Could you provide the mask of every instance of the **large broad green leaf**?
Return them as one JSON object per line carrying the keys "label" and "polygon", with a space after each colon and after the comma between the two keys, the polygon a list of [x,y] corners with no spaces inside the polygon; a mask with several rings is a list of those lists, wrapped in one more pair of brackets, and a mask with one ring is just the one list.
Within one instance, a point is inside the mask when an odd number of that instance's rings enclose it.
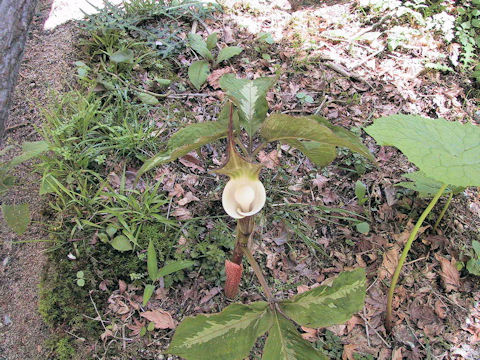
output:
{"label": "large broad green leaf", "polygon": [[191,48],[204,58],[208,60],[213,61],[213,56],[207,46],[207,43],[203,40],[201,36],[197,34],[189,33],[188,36],[189,44]]}
{"label": "large broad green leaf", "polygon": [[22,154],[14,158],[9,162],[8,166],[15,166],[21,163],[31,159],[37,157],[48,150],[48,143],[45,141],[38,141],[34,142],[24,142],[22,145]]}
{"label": "large broad green leaf", "polygon": [[296,148],[309,158],[314,164],[320,167],[326,166],[332,162],[336,157],[337,155],[336,147],[332,145],[313,141],[291,140],[285,140],[281,141],[291,146]]}
{"label": "large broad green leaf", "polygon": [[30,215],[29,204],[8,205],[4,204],[2,206],[2,210],[4,218],[8,226],[17,234],[22,235],[27,229],[31,219]]}
{"label": "large broad green leaf", "polygon": [[445,184],[465,187],[470,186],[480,186],[480,127],[470,124],[463,124],[456,122],[450,122],[444,119],[429,119],[414,115],[393,115],[375,120],[373,124],[364,130],[381,145],[395,146],[400,150],[423,172],[429,177]]}
{"label": "large broad green leaf", "polygon": [[146,161],[138,171],[137,178],[147,171],[159,165],[173,161],[202,146],[226,136],[227,132],[228,124],[224,122],[220,122],[206,122],[204,123],[192,124],[180,130],[172,136],[169,140],[166,151],[158,154]]}
{"label": "large broad green leaf", "polygon": [[129,251],[133,249],[132,245],[130,241],[127,237],[123,235],[119,235],[114,238],[111,242],[111,246],[117,250],[122,252]]}
{"label": "large broad green leaf", "polygon": [[240,54],[243,50],[241,47],[233,46],[229,47],[226,47],[221,50],[218,55],[216,63],[218,64],[235,56]]}
{"label": "large broad green leaf", "polygon": [[320,286],[282,302],[280,305],[285,314],[299,324],[304,326],[313,327],[324,327],[345,322],[355,313],[359,311],[363,308],[365,295],[365,283],[366,281],[364,269],[360,268],[355,270],[341,273],[333,282],[330,286]]}
{"label": "large broad green leaf", "polygon": [[189,79],[198,91],[207,79],[209,74],[209,65],[207,61],[203,60],[199,61],[197,61],[191,64],[188,70],[188,73]]}
{"label": "large broad green leaf", "polygon": [[[267,118],[262,127],[261,134],[267,141],[280,141],[284,142],[298,140],[308,140],[327,145],[345,147],[366,157],[371,160],[375,160],[366,147],[361,143],[359,138],[347,130],[341,127],[332,125],[322,117],[316,116],[302,116],[296,117],[283,114],[273,114]],[[325,161],[328,157],[324,156]]]}
{"label": "large broad green leaf", "polygon": [[[439,191],[442,186],[442,183],[428,177],[421,171],[417,171],[415,172],[403,174],[403,176],[413,181],[409,182],[401,182],[394,185],[401,186],[418,192],[420,197],[432,197]],[[455,194],[462,192],[465,189],[462,187],[449,186],[444,193],[447,194],[451,192]]]}
{"label": "large broad green leaf", "polygon": [[303,339],[300,335],[293,323],[280,314],[275,311],[273,315],[273,324],[270,329],[263,353],[262,360],[326,360],[329,358],[318,350],[314,349],[309,342]]}
{"label": "large broad green leaf", "polygon": [[254,80],[242,79],[238,79],[232,74],[226,74],[220,79],[219,83],[221,87],[238,108],[241,126],[246,130],[249,136],[253,136],[265,119],[268,109],[268,104],[266,100],[266,93],[273,85],[277,78],[271,77],[259,78]]}
{"label": "large broad green leaf", "polygon": [[247,357],[257,338],[265,333],[271,327],[271,314],[267,302],[257,302],[250,305],[232,304],[220,313],[211,315],[200,315],[185,319],[177,328],[170,346],[166,352],[190,360],[240,360]]}
{"label": "large broad green leaf", "polygon": [[142,92],[138,92],[137,95],[137,96],[142,103],[150,105],[157,105],[159,102],[159,100],[154,96],[147,93]]}

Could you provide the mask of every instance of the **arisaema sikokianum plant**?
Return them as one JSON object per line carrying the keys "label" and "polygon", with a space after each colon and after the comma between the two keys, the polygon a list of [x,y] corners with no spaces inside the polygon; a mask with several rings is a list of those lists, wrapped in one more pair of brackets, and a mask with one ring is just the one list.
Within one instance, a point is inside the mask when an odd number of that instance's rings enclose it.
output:
{"label": "arisaema sikokianum plant", "polygon": [[412,244],[422,224],[442,195],[447,194],[448,198],[434,226],[435,230],[444,215],[453,196],[469,186],[480,186],[480,128],[472,124],[462,124],[458,122],[450,122],[444,119],[429,119],[414,115],[393,115],[375,120],[373,124],[364,130],[381,145],[387,145],[397,147],[403,153],[418,167],[419,171],[404,175],[412,181],[400,184],[417,191],[424,196],[434,196],[427,207],[421,215],[409,236],[399,260],[392,279],[387,300],[386,329],[391,332],[392,326],[392,303],[396,285],[402,268]]}
{"label": "arisaema sikokianum plant", "polygon": [[262,359],[267,360],[295,359],[300,360],[325,359],[325,355],[303,339],[297,331],[297,326],[323,327],[344,322],[363,307],[365,292],[365,273],[363,269],[344,272],[328,285],[321,286],[285,300],[275,298],[250,248],[254,232],[255,216],[264,206],[268,189],[264,188],[259,176],[262,166],[254,160],[259,151],[270,143],[278,141],[296,148],[302,152],[314,163],[320,167],[327,165],[336,158],[336,147],[344,147],[373,160],[368,150],[355,135],[345,129],[331,124],[321,116],[292,116],[281,114],[271,114],[267,117],[268,105],[265,95],[275,82],[275,78],[259,78],[254,80],[238,79],[231,75],[224,75],[219,82],[230,100],[222,110],[217,121],[192,124],[180,130],[169,139],[166,150],[147,161],[138,172],[139,176],[155,166],[170,162],[208,143],[227,137],[227,156],[224,165],[214,172],[230,177],[222,193],[222,204],[228,215],[237,220],[236,244],[231,258],[225,261],[226,274],[225,295],[233,299],[237,294],[243,269],[242,260],[246,258],[263,289],[267,300],[248,304],[232,304],[220,313],[186,318],[178,327],[167,352],[186,359],[233,360],[246,358],[258,338],[268,332]]}

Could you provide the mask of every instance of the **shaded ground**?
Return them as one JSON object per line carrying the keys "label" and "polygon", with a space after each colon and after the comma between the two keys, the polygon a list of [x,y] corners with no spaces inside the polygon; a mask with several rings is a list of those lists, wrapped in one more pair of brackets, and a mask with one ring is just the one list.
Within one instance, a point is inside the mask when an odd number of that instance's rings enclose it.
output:
{"label": "shaded ground", "polygon": [[[387,34],[395,20],[381,22],[381,15],[362,18],[352,2],[334,1],[301,7],[295,12],[288,10],[288,2],[271,3],[249,1],[229,4],[234,8],[217,20],[198,25],[197,33],[219,32],[222,42],[245,47],[244,53],[226,66],[219,68],[202,92],[209,96],[191,96],[182,100],[182,105],[196,116],[184,118],[185,123],[210,120],[213,110],[223,97],[216,81],[222,73],[231,72],[243,77],[271,76],[281,69],[278,85],[268,94],[271,110],[291,114],[321,114],[332,121],[361,134],[380,163],[377,169],[345,151],[332,166],[319,171],[299,153],[285,146],[273,146],[259,153],[259,159],[267,168],[262,174],[272,200],[261,217],[256,242],[256,256],[271,277],[276,297],[296,294],[318,284],[344,270],[359,266],[368,269],[368,291],[365,309],[346,324],[318,330],[304,328],[304,337],[323,348],[323,341],[333,344],[328,348],[331,358],[362,359],[448,359],[478,359],[477,342],[480,336],[479,281],[464,269],[459,273],[454,262],[469,260],[471,241],[479,238],[480,202],[478,191],[472,188],[455,199],[437,234],[432,233],[433,216],[414,245],[394,301],[396,325],[394,336],[388,336],[383,326],[384,311],[390,276],[413,223],[426,205],[426,201],[394,186],[413,167],[401,154],[390,148],[378,148],[360,129],[377,117],[402,112],[478,124],[476,99],[467,98],[471,85],[465,76],[451,75],[425,70],[424,63],[454,56],[440,38],[421,33],[409,39],[408,46],[394,51],[385,50]],[[160,289],[145,308],[141,307],[142,288],[133,283],[93,284],[92,293],[110,297],[108,303],[100,304],[94,321],[104,326],[101,337],[76,344],[83,350],[107,358],[151,358],[167,345],[174,331],[159,330],[140,338],[137,334],[146,323],[140,315],[144,310],[165,310],[178,322],[186,315],[218,311],[228,303],[222,294],[218,283],[207,278],[200,269],[195,269],[181,282],[167,289]],[[1,269],[2,316],[8,315],[13,323],[2,327],[0,349],[11,359],[33,356],[43,339],[36,335],[44,330],[34,308],[35,288],[42,262],[42,245],[11,246],[8,241],[2,245],[1,260],[8,259]],[[64,26],[51,33],[42,33],[37,27],[30,38],[9,125],[38,122],[40,118],[35,102],[43,102],[50,87],[62,90],[72,62],[72,26]],[[210,215],[222,215],[217,179],[206,170],[221,163],[221,149],[205,147],[201,154],[210,161],[206,164],[194,154],[157,170],[155,178],[162,181],[162,189],[171,196],[171,216],[181,220]],[[183,231],[174,247],[179,251],[211,234],[222,224],[233,230],[234,222],[203,219],[200,234]],[[362,234],[355,230],[354,222],[330,217],[342,214],[322,212],[324,206],[351,211],[353,220],[366,219],[370,224],[370,233]],[[261,299],[254,278],[247,270],[239,299],[245,302]],[[12,139],[34,140],[37,136],[29,124],[9,131]],[[367,185],[369,200],[361,207],[354,196],[354,184],[358,179]],[[271,47],[257,42],[255,32],[270,32],[276,41]],[[178,68],[178,82],[188,89],[186,66]],[[351,37],[369,29],[376,36],[352,42]],[[155,119],[163,120],[161,109],[172,105],[167,98],[157,109]],[[30,193],[20,189],[7,200],[26,198]],[[178,57],[184,65],[192,61],[193,55],[187,51]],[[33,229],[25,239],[34,239],[45,235]],[[304,234],[320,249],[315,252],[300,233]],[[297,96],[301,91],[312,97],[311,102]],[[283,165],[275,176],[273,170],[279,163]],[[118,172],[118,166],[111,166],[107,171]],[[160,135],[164,141],[172,128]],[[33,189],[36,177],[30,179]],[[43,17],[36,17],[37,26]]]}
{"label": "shaded ground", "polygon": [[[1,239],[0,250],[0,359],[45,359],[49,356],[44,351],[44,341],[49,337],[49,331],[38,313],[38,286],[46,258],[44,253],[47,248],[46,243],[36,241],[48,238],[42,224],[45,219],[43,215],[44,201],[38,196],[39,176],[33,172],[32,166],[27,164],[19,167],[14,171],[18,184],[2,199],[2,203],[29,203],[32,214],[32,222],[26,234],[18,236],[10,231],[2,220],[0,224]],[[52,32],[43,32],[43,26],[50,9],[50,0],[45,0],[38,4],[28,40],[13,99],[7,124],[5,144],[19,145],[23,142],[39,140],[39,136],[34,127],[42,123],[42,109],[48,101],[48,95],[52,90],[61,91],[71,84],[72,75],[71,70],[75,29],[72,25],[63,26]]]}

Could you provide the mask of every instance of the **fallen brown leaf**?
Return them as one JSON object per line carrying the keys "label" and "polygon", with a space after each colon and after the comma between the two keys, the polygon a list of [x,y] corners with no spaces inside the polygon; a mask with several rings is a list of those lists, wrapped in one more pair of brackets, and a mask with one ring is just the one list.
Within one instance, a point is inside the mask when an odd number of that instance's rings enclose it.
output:
{"label": "fallen brown leaf", "polygon": [[441,268],[440,274],[446,291],[449,292],[453,290],[457,290],[460,285],[460,275],[455,265],[456,263],[455,258],[454,260],[453,256],[451,261],[435,253],[435,258],[440,262]]}
{"label": "fallen brown leaf", "polygon": [[344,345],[342,356],[342,360],[355,360],[354,353],[358,346],[357,344],[348,344]]}
{"label": "fallen brown leaf", "polygon": [[170,314],[170,313],[167,312],[162,310],[154,310],[152,311],[147,311],[140,314],[140,316],[141,316],[154,323],[155,328],[158,329],[174,329],[176,326],[174,321]]}
{"label": "fallen brown leaf", "polygon": [[399,255],[399,246],[395,245],[383,254],[383,260],[381,265],[378,271],[378,276],[379,280],[383,280],[385,278],[393,276],[393,274],[398,263]]}
{"label": "fallen brown leaf", "polygon": [[193,201],[200,201],[200,199],[195,196],[194,196],[192,192],[187,192],[184,197],[180,200],[178,202],[179,205],[182,206],[183,206]]}
{"label": "fallen brown leaf", "polygon": [[312,342],[316,340],[317,338],[317,329],[301,326],[301,329],[306,332],[301,334],[301,336],[306,340]]}

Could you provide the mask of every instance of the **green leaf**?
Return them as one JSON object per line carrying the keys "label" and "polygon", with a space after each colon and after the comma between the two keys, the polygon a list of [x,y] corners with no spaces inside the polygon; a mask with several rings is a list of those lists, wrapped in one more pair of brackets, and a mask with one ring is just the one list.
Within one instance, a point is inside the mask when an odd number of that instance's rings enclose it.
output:
{"label": "green leaf", "polygon": [[198,91],[207,79],[209,74],[209,65],[207,61],[203,60],[199,61],[196,61],[189,66],[188,73],[189,79]]}
{"label": "green leaf", "polygon": [[215,32],[214,32],[207,37],[206,44],[208,50],[212,50],[216,45],[218,40],[218,34]]}
{"label": "green leaf", "polygon": [[341,127],[332,125],[325,119],[319,116],[304,116],[294,117],[289,115],[279,114],[271,114],[264,123],[261,130],[261,134],[266,140],[270,142],[279,140],[283,142],[302,139],[309,140],[328,145],[345,147],[366,157],[370,160],[375,160],[367,148],[363,145],[358,137],[349,131]]}
{"label": "green leaf", "polygon": [[155,327],[155,323],[154,322],[150,322],[147,327],[148,332],[149,331],[153,331]]}
{"label": "green leaf", "polygon": [[8,166],[15,166],[26,161],[39,156],[44,152],[48,151],[48,143],[45,141],[38,141],[34,142],[24,142],[22,145],[22,154],[12,159],[8,164]]}
{"label": "green leaf", "polygon": [[21,236],[27,229],[31,219],[29,205],[27,204],[10,205],[2,204],[2,209],[3,215],[7,225],[16,233]]}
{"label": "green leaf", "polygon": [[189,360],[240,360],[247,357],[257,338],[265,333],[271,325],[271,314],[267,302],[257,302],[249,305],[237,304],[230,305],[220,313],[211,315],[201,315],[186,318],[177,328],[167,353],[176,355]]}
{"label": "green leaf", "polygon": [[178,260],[180,261],[175,261],[170,263],[159,269],[157,274],[156,279],[166,276],[173,273],[190,267],[194,265],[193,261],[184,260],[182,261]]}
{"label": "green leaf", "polygon": [[147,250],[147,266],[148,274],[151,280],[154,281],[159,277],[157,275],[158,271],[157,254],[152,240],[150,238],[149,244]]}
{"label": "green leaf", "polygon": [[98,233],[97,235],[101,242],[105,243],[109,242],[109,236],[108,238],[107,234],[103,233]]}
{"label": "green leaf", "polygon": [[276,81],[276,77],[266,77],[253,80],[243,79],[238,79],[232,74],[226,74],[220,78],[219,84],[238,108],[241,126],[246,130],[249,136],[253,136],[259,128],[266,117],[268,109],[268,104],[266,100],[266,94]]}
{"label": "green leaf", "polygon": [[357,180],[356,184],[355,182],[355,194],[357,198],[358,203],[361,205],[362,205],[365,203],[366,199],[366,195],[367,189],[365,184],[363,184],[360,180]]}
{"label": "green leaf", "polygon": [[280,314],[275,311],[273,315],[273,324],[270,329],[263,353],[262,360],[307,360],[328,359],[328,357],[318,350],[312,347],[309,342],[305,340],[301,337],[293,323]]}
{"label": "green leaf", "polygon": [[359,222],[361,223],[357,223],[356,226],[357,231],[363,234],[368,234],[368,233],[370,230],[370,225],[366,222]]}
{"label": "green leaf", "polygon": [[116,226],[112,225],[108,225],[106,229],[107,230],[105,230],[108,235],[108,236],[113,237],[117,231],[118,230]]}
{"label": "green leaf", "polygon": [[208,122],[188,125],[188,126],[180,130],[171,137],[168,142],[167,149],[165,152],[159,153],[144,163],[137,173],[137,177],[156,166],[173,161],[202,146],[217,140],[226,136],[228,123],[218,122]]}
{"label": "green leaf", "polygon": [[216,63],[218,64],[231,58],[235,56],[240,54],[243,50],[241,47],[233,46],[231,47],[226,47],[221,50],[218,55]]}
{"label": "green leaf", "polygon": [[84,272],[82,271],[77,271],[76,275],[78,279],[79,278],[84,278]]}
{"label": "green leaf", "polygon": [[201,36],[197,34],[189,33],[188,35],[188,39],[190,47],[194,50],[200,55],[204,58],[208,60],[213,61],[213,56],[207,46],[207,43],[203,40]]}
{"label": "green leaf", "polygon": [[297,149],[310,159],[313,163],[319,167],[323,167],[328,165],[336,158],[337,154],[336,147],[332,145],[313,141],[295,140],[284,140],[281,142],[291,146]]}
{"label": "green leaf", "polygon": [[374,124],[364,129],[368,134],[375,138],[380,145],[388,145],[397,147],[423,172],[429,177],[442,183],[457,186],[480,186],[480,127],[468,123],[450,122],[444,119],[429,119],[414,115],[393,115],[375,120]]}
{"label": "green leaf", "polygon": [[110,56],[110,60],[114,62],[115,63],[132,63],[134,58],[134,52],[130,49],[123,49],[125,50],[120,50],[114,53]]}
{"label": "green leaf", "polygon": [[[439,190],[442,186],[442,183],[428,177],[421,171],[417,171],[401,175],[413,181],[409,182],[401,182],[394,185],[397,186],[401,186],[417,192],[418,192],[420,197],[433,197]],[[449,186],[445,191],[444,194],[447,194],[453,191],[454,195],[461,192],[465,189],[462,187]]]}
{"label": "green leaf", "polygon": [[340,324],[350,319],[353,314],[359,311],[363,308],[365,295],[365,270],[361,268],[355,270],[341,273],[337,278],[333,280],[331,286],[320,286],[282,302],[280,305],[285,314],[296,322],[301,325],[315,328],[320,327],[325,327],[336,324]]}
{"label": "green leaf", "polygon": [[118,235],[120,236],[115,237],[111,242],[112,247],[119,251],[123,252],[132,250],[133,249],[132,245],[130,241],[127,237],[123,235]]}
{"label": "green leaf", "polygon": [[145,287],[143,295],[143,299],[142,303],[144,307],[145,307],[148,302],[153,294],[154,290],[155,290],[155,286],[151,284],[149,284],[145,286]]}
{"label": "green leaf", "polygon": [[139,334],[141,337],[145,336],[146,332],[147,332],[147,328],[144,326],[143,326],[140,331]]}
{"label": "green leaf", "polygon": [[83,287],[85,284],[85,279],[81,278],[79,278],[78,280],[77,278],[77,282],[76,280],[78,286],[81,287]]}
{"label": "green leaf", "polygon": [[137,92],[137,94],[136,95],[141,102],[148,105],[157,105],[159,102],[159,100],[154,96],[147,93],[141,92]]}
{"label": "green leaf", "polygon": [[475,240],[473,240],[472,243],[472,247],[477,257],[480,258],[480,242]]}

